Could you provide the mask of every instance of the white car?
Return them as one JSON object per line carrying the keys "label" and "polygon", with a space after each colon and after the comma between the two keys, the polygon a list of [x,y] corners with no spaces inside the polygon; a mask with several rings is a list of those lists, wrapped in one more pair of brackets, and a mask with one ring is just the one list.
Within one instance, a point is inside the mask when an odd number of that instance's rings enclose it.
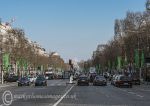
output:
{"label": "white car", "polygon": [[36,79],[36,77],[34,77],[30,76],[29,79],[31,83],[34,83]]}

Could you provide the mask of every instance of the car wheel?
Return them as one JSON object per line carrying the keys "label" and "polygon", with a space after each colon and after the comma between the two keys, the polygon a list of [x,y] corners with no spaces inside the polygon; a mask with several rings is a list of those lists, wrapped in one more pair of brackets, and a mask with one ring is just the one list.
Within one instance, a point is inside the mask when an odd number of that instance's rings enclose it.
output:
{"label": "car wheel", "polygon": [[132,85],[129,85],[129,88],[132,88]]}
{"label": "car wheel", "polygon": [[117,85],[116,83],[116,87],[119,87],[118,83]]}

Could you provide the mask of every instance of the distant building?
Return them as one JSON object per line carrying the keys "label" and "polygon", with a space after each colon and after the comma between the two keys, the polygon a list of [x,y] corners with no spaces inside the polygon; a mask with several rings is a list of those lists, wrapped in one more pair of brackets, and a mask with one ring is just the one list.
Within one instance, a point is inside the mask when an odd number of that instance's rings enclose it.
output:
{"label": "distant building", "polygon": [[12,29],[12,28],[10,24],[6,22],[7,23],[0,23],[0,34],[2,34],[2,35],[7,33],[7,31]]}

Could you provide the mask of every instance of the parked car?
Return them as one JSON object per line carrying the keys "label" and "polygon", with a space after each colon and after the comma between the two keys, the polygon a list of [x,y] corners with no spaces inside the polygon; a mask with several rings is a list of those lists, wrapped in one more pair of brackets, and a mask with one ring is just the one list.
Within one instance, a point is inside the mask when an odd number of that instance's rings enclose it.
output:
{"label": "parked car", "polygon": [[28,77],[24,77],[20,78],[17,82],[18,82],[18,86],[30,86],[30,81]]}
{"label": "parked car", "polygon": [[89,86],[89,81],[87,76],[83,75],[79,76],[79,77],[77,81],[77,85],[85,85]]}
{"label": "parked car", "polygon": [[28,77],[31,83],[34,83],[36,79],[36,77],[34,76],[30,76]]}
{"label": "parked car", "polygon": [[130,77],[123,75],[118,75],[116,76],[115,85],[116,87],[120,87],[127,86],[131,88],[132,88],[132,79]]}
{"label": "parked car", "polygon": [[36,78],[35,85],[36,86],[47,86],[47,82],[46,78],[42,75],[40,75]]}
{"label": "parked car", "polygon": [[11,74],[9,75],[8,75],[4,77],[4,81],[11,82],[16,82],[19,78],[17,75]]}
{"label": "parked car", "polygon": [[103,73],[104,77],[107,79],[109,79],[110,75],[108,72],[104,72],[106,73]]}
{"label": "parked car", "polygon": [[140,85],[140,80],[139,76],[133,75],[131,76],[132,82],[132,84],[136,85]]}
{"label": "parked car", "polygon": [[93,82],[93,85],[105,85],[106,87],[107,83],[106,78],[103,76],[96,76]]}

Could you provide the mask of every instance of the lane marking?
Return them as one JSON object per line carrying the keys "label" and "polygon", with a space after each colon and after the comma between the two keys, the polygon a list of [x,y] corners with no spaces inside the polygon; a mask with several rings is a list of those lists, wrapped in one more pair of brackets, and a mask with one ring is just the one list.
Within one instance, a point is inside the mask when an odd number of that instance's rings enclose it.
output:
{"label": "lane marking", "polygon": [[144,91],[150,91],[150,90],[142,89],[139,90]]}
{"label": "lane marking", "polygon": [[137,96],[141,98],[145,97],[143,96],[131,91],[128,91],[124,89],[119,88],[119,90],[126,92],[129,94],[131,94]]}
{"label": "lane marking", "polygon": [[63,85],[59,83],[59,84],[56,85],[58,86]]}
{"label": "lane marking", "polygon": [[127,92],[131,94],[135,94],[137,93],[131,92]]}
{"label": "lane marking", "polygon": [[144,96],[137,94],[135,95],[141,98],[145,97]]}
{"label": "lane marking", "polygon": [[74,84],[62,97],[52,106],[57,106],[64,98],[72,89],[74,86]]}

